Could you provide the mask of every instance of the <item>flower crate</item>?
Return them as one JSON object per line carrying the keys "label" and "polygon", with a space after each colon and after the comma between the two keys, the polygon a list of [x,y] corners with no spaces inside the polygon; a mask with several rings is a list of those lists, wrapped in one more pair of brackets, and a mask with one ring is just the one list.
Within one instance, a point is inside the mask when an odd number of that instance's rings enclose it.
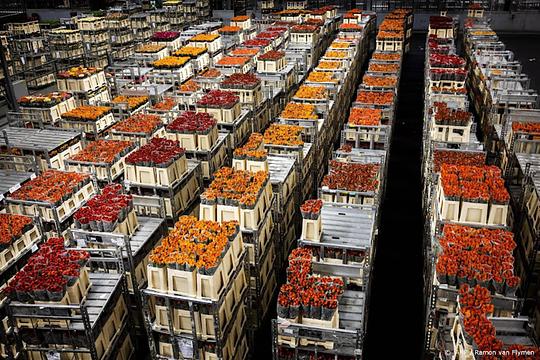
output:
{"label": "flower crate", "polygon": [[248,16],[243,15],[239,16],[236,16],[232,18],[231,19],[231,26],[235,26],[239,27],[243,30],[247,30],[251,28],[252,24],[251,22],[251,18]]}
{"label": "flower crate", "polygon": [[225,133],[218,133],[218,140],[210,150],[194,150],[196,151],[186,150],[186,156],[190,159],[195,159],[199,161],[201,165],[203,179],[207,180],[211,180],[215,171],[217,171],[220,167],[224,166],[228,156],[227,154],[229,134]]}
{"label": "flower crate", "polygon": [[227,133],[228,135],[227,147],[232,150],[244,142],[252,131],[253,129],[253,120],[252,113],[247,109],[242,109],[242,110],[238,118],[232,123],[218,123],[217,126],[218,130],[223,133]]}
{"label": "flower crate", "polygon": [[0,214],[0,228],[2,232],[0,240],[0,271],[3,271],[5,268],[18,259],[20,254],[21,254],[36,244],[41,237],[39,229],[33,222],[32,218],[27,216],[11,214]]}
{"label": "flower crate", "polygon": [[[477,167],[473,166],[455,166],[445,164],[441,165],[441,175],[438,180],[435,206],[438,216],[443,220],[464,223],[500,226],[507,226],[509,195],[500,176],[500,169],[492,166]],[[474,181],[466,180],[471,176],[462,174],[474,174]]]}
{"label": "flower crate", "polygon": [[285,56],[285,52],[279,51],[269,51],[262,55],[257,58],[257,72],[268,73],[277,73],[283,70],[287,63]]}
{"label": "flower crate", "polygon": [[169,55],[169,50],[166,45],[160,45],[146,44],[138,47],[135,51],[135,58],[142,59],[144,63],[148,65],[155,61],[165,58]]}
{"label": "flower crate", "polygon": [[239,99],[234,93],[228,91],[212,90],[197,102],[197,112],[205,112],[210,114],[215,118],[218,123],[233,123],[238,117],[241,111],[241,107]]}
{"label": "flower crate", "polygon": [[313,46],[317,44],[319,40],[319,27],[312,25],[294,25],[290,30],[290,43],[296,43],[305,44]]}
{"label": "flower crate", "polygon": [[205,113],[197,113],[188,111],[183,113],[166,127],[166,136],[168,139],[178,141],[183,148],[189,151],[210,150],[214,147],[218,139],[218,132],[216,120],[209,114]]}
{"label": "flower crate", "polygon": [[76,101],[76,106],[91,105],[97,105],[103,103],[107,103],[111,101],[111,95],[107,86],[104,86],[94,91],[86,92],[74,93],[73,95]]}
{"label": "flower crate", "polygon": [[88,134],[98,135],[115,123],[115,119],[111,110],[111,108],[94,106],[81,106],[63,114],[62,113],[61,127],[65,129],[74,129],[79,130]]}
{"label": "flower crate", "polygon": [[134,210],[132,196],[121,193],[122,189],[122,185],[118,184],[111,184],[102,189],[102,194],[96,195],[89,200],[86,205],[77,210],[74,217],[75,228],[91,231],[110,233],[122,233],[128,235],[133,235],[138,227],[138,220]]}
{"label": "flower crate", "polygon": [[197,47],[201,47],[206,48],[211,55],[218,53],[223,49],[223,45],[222,40],[220,35],[216,34],[200,34],[195,36],[188,40],[189,45]]}
{"label": "flower crate", "polygon": [[32,118],[37,118],[44,123],[54,124],[60,120],[62,114],[76,108],[75,99],[70,94],[64,93],[51,93],[44,96],[23,96],[18,100],[21,113],[28,114]]}
{"label": "flower crate", "polygon": [[253,74],[247,74],[235,73],[224,80],[221,84],[221,88],[235,93],[239,98],[241,104],[249,109],[254,110],[262,104],[263,98],[261,83],[261,80]]}
{"label": "flower crate", "polygon": [[125,160],[125,179],[131,183],[156,186],[171,186],[176,182],[180,180],[187,170],[187,162],[183,148],[181,148],[179,142],[158,138],[154,138],[148,143],[129,155]]}
{"label": "flower crate", "polygon": [[[148,287],[155,290],[179,295],[216,300],[220,299],[239,263],[243,250],[242,236],[236,222],[228,222],[218,223],[211,221],[199,220],[190,216],[181,216],[174,229],[150,255],[150,263],[147,270],[149,275]],[[214,248],[193,246],[202,241],[206,244],[214,243]],[[179,256],[170,255],[171,249],[180,249]],[[193,237],[183,238],[182,236],[189,233],[199,233]],[[196,261],[196,256],[206,255],[203,260]],[[207,227],[215,228],[215,233],[208,232]]]}
{"label": "flower crate", "polygon": [[62,28],[57,28],[48,33],[49,43],[57,45],[76,44],[81,43],[82,39],[81,33],[77,30]]}
{"label": "flower crate", "polygon": [[[201,195],[200,218],[215,221],[229,221],[234,220],[239,222],[241,229],[252,230],[257,230],[264,219],[264,215],[271,203],[273,195],[267,172],[261,172],[253,173],[235,170],[231,168],[225,167],[214,173],[214,179],[207,190]],[[229,192],[229,189],[233,189],[238,186],[247,186],[249,185],[257,189],[254,191],[249,191],[245,188],[240,192],[236,190]],[[235,194],[241,195],[238,197],[231,196]]]}
{"label": "flower crate", "polygon": [[110,38],[108,31],[97,31],[95,32],[83,32],[82,35],[83,42],[89,44],[100,44],[108,42]]}
{"label": "flower crate", "polygon": [[10,32],[11,34],[16,35],[30,35],[35,34],[40,32],[40,26],[37,20],[33,21],[32,21],[17,23],[7,23],[6,26],[6,30]]}
{"label": "flower crate", "polygon": [[51,222],[62,222],[68,218],[95,193],[95,188],[88,175],[57,171],[58,170],[49,170],[32,180],[24,184],[16,191],[6,198],[9,213],[33,216],[40,216],[44,221]]}
{"label": "flower crate", "polygon": [[376,50],[379,51],[387,51],[402,52],[404,49],[403,43],[404,43],[403,39],[379,39],[379,37],[376,41]]}
{"label": "flower crate", "polygon": [[131,141],[140,146],[145,145],[151,138],[158,137],[165,137],[165,130],[162,119],[158,115],[140,114],[136,114],[116,124],[111,130],[111,139],[116,140]]}
{"label": "flower crate", "polygon": [[207,69],[210,65],[210,56],[208,52],[205,48],[190,46],[184,46],[177,51],[172,55],[177,56],[181,56],[179,57],[185,56],[190,57],[191,61],[196,72],[201,72]]}
{"label": "flower crate", "polygon": [[252,58],[248,57],[240,57],[238,56],[234,57],[228,56],[224,56],[215,63],[214,62],[214,67],[219,70],[224,74],[228,75],[232,75],[238,73],[246,74],[252,70],[253,66],[253,62]]}
{"label": "flower crate", "polygon": [[[177,85],[183,83],[187,80],[191,78],[194,74],[193,66],[191,62],[187,62],[186,64],[180,67],[172,68],[168,69],[164,68],[154,68],[150,74],[151,82],[158,84],[168,84]],[[166,58],[161,60],[166,60]]]}
{"label": "flower crate", "polygon": [[64,161],[66,171],[93,174],[96,176],[97,180],[109,182],[113,181],[124,173],[125,161],[125,157],[135,148],[130,141],[112,140],[97,140],[88,143],[86,147],[79,152]]}
{"label": "flower crate", "polygon": [[96,68],[89,68],[80,67],[76,68],[72,68],[64,72],[59,72],[58,75],[57,86],[60,91],[75,92],[87,92],[101,88],[107,84],[104,71]]}
{"label": "flower crate", "polygon": [[107,23],[104,17],[95,17],[91,16],[89,17],[81,18],[76,20],[79,30],[87,31],[91,31],[106,30],[108,29]]}
{"label": "flower crate", "polygon": [[252,133],[246,144],[235,149],[233,153],[233,163],[232,167],[236,170],[240,170],[252,172],[263,171],[268,171],[267,153],[263,148],[263,136],[258,133]]}
{"label": "flower crate", "polygon": [[171,53],[179,49],[182,45],[182,38],[180,37],[180,33],[172,31],[165,31],[159,32],[154,33],[150,39],[150,41],[154,42],[159,45],[164,45],[168,48]]}

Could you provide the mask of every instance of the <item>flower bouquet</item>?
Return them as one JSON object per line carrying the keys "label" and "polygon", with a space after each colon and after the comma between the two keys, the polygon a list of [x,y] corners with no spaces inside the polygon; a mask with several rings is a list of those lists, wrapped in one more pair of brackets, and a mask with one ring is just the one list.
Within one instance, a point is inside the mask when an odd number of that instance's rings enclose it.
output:
{"label": "flower bouquet", "polygon": [[372,56],[372,59],[376,60],[385,61],[400,61],[401,59],[401,54],[397,52],[391,52],[387,53],[379,52],[374,52]]}
{"label": "flower bouquet", "polygon": [[207,52],[207,49],[203,47],[187,46],[185,46],[173,53],[173,56],[182,57],[196,58],[201,55]]}
{"label": "flower bouquet", "polygon": [[245,57],[245,56],[249,57],[253,57],[259,54],[260,49],[250,48],[245,48],[241,47],[243,48],[237,48],[233,50],[229,53],[232,56],[236,56]]}
{"label": "flower bouquet", "polygon": [[132,195],[122,194],[122,186],[119,184],[112,184],[105,187],[100,195],[97,195],[90,199],[85,206],[79,209],[74,215],[74,223],[76,228],[102,232],[113,232],[117,226],[118,223],[122,223],[133,209]]}
{"label": "flower bouquet", "polygon": [[314,200],[308,200],[303,203],[300,208],[302,216],[305,219],[317,220],[319,218],[321,211],[323,203],[321,199],[316,199]]}
{"label": "flower bouquet", "polygon": [[112,108],[108,107],[100,106],[82,105],[61,115],[62,119],[69,121],[95,122],[112,111]]}
{"label": "flower bouquet", "polygon": [[307,78],[307,82],[324,83],[338,83],[338,80],[334,77],[333,73],[329,72],[314,71],[310,72]]}
{"label": "flower bouquet", "polygon": [[284,109],[280,115],[281,118],[288,119],[316,120],[319,118],[318,114],[316,113],[316,109],[315,105],[289,102]]}
{"label": "flower bouquet", "polygon": [[232,67],[241,67],[248,63],[251,59],[250,57],[244,56],[223,56],[222,58],[218,60],[216,64],[217,66]]}
{"label": "flower bouquet", "polygon": [[349,54],[347,51],[337,50],[327,50],[324,55],[324,57],[329,58],[344,59],[348,58]]}
{"label": "flower bouquet", "polygon": [[176,56],[170,56],[157,60],[152,63],[152,66],[156,69],[178,69],[183,67],[190,59],[190,58],[186,56],[182,57]]}
{"label": "flower bouquet", "polygon": [[382,110],[380,109],[362,108],[352,107],[348,120],[348,125],[359,126],[377,126],[381,125],[382,115]]}
{"label": "flower bouquet", "polygon": [[256,206],[257,201],[268,183],[269,177],[269,173],[265,171],[252,172],[240,170],[236,170],[228,167],[223,167],[214,173],[214,179],[203,195],[207,199],[215,198],[218,204],[233,206],[238,206],[244,209],[252,209]]}
{"label": "flower bouquet", "polygon": [[[58,302],[63,299],[69,286],[73,286],[79,277],[83,267],[89,258],[89,253],[85,251],[73,250],[66,250],[64,246],[64,238],[49,238],[28,260],[27,265],[12,278],[2,292],[13,300],[17,300],[21,302],[28,303],[50,301]],[[49,313],[51,313],[51,309],[41,309],[37,311]]]}
{"label": "flower bouquet", "polygon": [[216,78],[220,76],[221,76],[221,71],[215,68],[210,68],[201,74],[200,76],[204,78]]}
{"label": "flower bouquet", "polygon": [[184,156],[185,152],[183,148],[181,148],[179,143],[180,142],[161,138],[153,138],[146,144],[126,157],[126,164],[141,166],[152,167],[167,168],[180,158]]}
{"label": "flower bouquet", "polygon": [[309,99],[320,100],[327,99],[328,95],[328,90],[323,86],[315,86],[301,85],[298,91],[295,93],[294,97],[301,99]]}
{"label": "flower bouquet", "polygon": [[293,125],[278,124],[272,123],[266,130],[263,137],[264,144],[287,146],[303,146],[304,142],[301,138],[301,135],[303,128],[299,126]]}
{"label": "flower bouquet", "polygon": [[61,79],[79,79],[87,77],[97,73],[97,72],[101,71],[101,69],[93,67],[87,67],[80,66],[76,67],[73,67],[67,70],[58,72],[57,77]]}
{"label": "flower bouquet", "polygon": [[339,61],[332,61],[320,60],[316,68],[318,69],[327,70],[337,70],[341,68],[342,66],[341,62]]}
{"label": "flower bouquet", "polygon": [[217,123],[211,114],[200,112],[185,111],[177,118],[169,124],[166,128],[168,132],[184,133],[191,134],[196,134],[207,135],[216,128]]}
{"label": "flower bouquet", "polygon": [[435,123],[439,125],[460,126],[467,126],[472,120],[472,114],[468,111],[457,109],[453,109],[448,107],[446,102],[434,102],[434,117]]}
{"label": "flower bouquet", "polygon": [[219,27],[218,32],[221,34],[236,34],[242,31],[242,28],[241,28],[237,26],[224,26],[220,28]]}
{"label": "flower bouquet", "polygon": [[33,225],[32,218],[27,216],[12,214],[5,214],[1,213],[0,216],[0,252],[11,246],[12,242],[18,239],[25,233],[32,229]]}
{"label": "flower bouquet", "polygon": [[441,150],[435,149],[433,155],[433,172],[439,172],[441,168],[442,164],[456,165],[479,166],[484,166],[486,159],[486,154],[481,152],[476,153],[467,151],[459,151]]}
{"label": "flower bouquet", "polygon": [[261,84],[261,80],[254,74],[250,73],[246,74],[240,73],[235,73],[230,76],[224,79],[221,83],[221,87],[228,89],[243,89],[252,90],[256,88],[257,86]]}
{"label": "flower bouquet", "polygon": [[174,31],[165,31],[161,32],[156,32],[151,36],[150,41],[162,42],[166,42],[173,41],[179,37],[181,33]]}
{"label": "flower bouquet", "polygon": [[127,103],[128,105],[128,109],[131,111],[136,109],[148,102],[149,98],[148,96],[128,96],[120,95],[115,97],[112,101],[112,103],[123,104],[123,103]]}
{"label": "flower bouquet", "polygon": [[540,135],[540,123],[531,122],[519,121],[513,121],[512,124],[512,129],[514,133],[524,133],[531,136],[536,136]]}
{"label": "flower bouquet", "polygon": [[197,105],[202,107],[217,108],[225,108],[229,109],[239,103],[239,97],[232,92],[219,90],[211,90],[198,101]]}
{"label": "flower bouquet", "polygon": [[217,34],[199,34],[189,39],[189,42],[211,42],[221,37]]}
{"label": "flower bouquet", "polygon": [[235,159],[243,160],[245,159],[255,161],[263,161],[267,159],[267,151],[262,149],[263,143],[263,138],[262,134],[258,133],[252,133],[249,138],[247,142],[242,147],[238,147],[234,150],[233,155]]}
{"label": "flower bouquet", "polygon": [[380,164],[370,164],[348,163],[332,160],[330,163],[329,173],[325,175],[322,182],[322,186],[330,189],[352,191],[365,193],[368,192],[374,192],[378,188],[379,182],[378,177],[380,170]]}
{"label": "flower bouquet", "polygon": [[362,90],[358,92],[355,102],[363,104],[385,105],[389,105],[394,102],[395,94],[392,92],[382,92],[368,91]]}
{"label": "flower bouquet", "polygon": [[378,76],[364,75],[362,82],[365,86],[373,87],[392,88],[396,88],[397,84],[397,77],[393,76]]}
{"label": "flower bouquet", "polygon": [[344,23],[339,26],[340,31],[341,30],[346,31],[362,31],[363,28],[364,27],[358,24],[348,23]]}
{"label": "flower bouquet", "polygon": [[167,97],[162,100],[151,107],[152,110],[169,111],[173,109],[176,105],[176,102],[171,98]]}
{"label": "flower bouquet", "polygon": [[265,48],[271,45],[271,41],[267,39],[262,39],[258,38],[260,39],[252,39],[244,41],[241,45],[245,47],[251,48],[254,47],[261,48]]}
{"label": "flower bouquet", "polygon": [[47,170],[35,178],[23,184],[20,189],[11,194],[12,199],[41,202],[58,205],[67,200],[76,192],[91,181],[90,176],[86,174],[64,172],[56,170]]}
{"label": "flower bouquet", "polygon": [[96,140],[88,143],[86,147],[78,153],[70,157],[67,162],[72,161],[97,164],[106,164],[111,165],[127,155],[134,147],[130,141],[110,140]]}
{"label": "flower bouquet", "polygon": [[66,92],[52,92],[46,95],[31,95],[23,96],[18,99],[18,104],[22,107],[31,107],[46,108],[50,108],[72,97],[72,95]]}
{"label": "flower bouquet", "polygon": [[181,93],[192,93],[197,92],[200,88],[198,84],[195,80],[191,79],[189,79],[189,80],[181,84],[179,89]]}
{"label": "flower bouquet", "polygon": [[313,33],[318,32],[320,28],[318,26],[312,25],[308,25],[298,24],[300,25],[295,25],[291,27],[291,33]]}
{"label": "flower bouquet", "polygon": [[368,69],[369,72],[375,72],[394,73],[398,73],[399,71],[399,65],[397,64],[387,64],[370,62]]}
{"label": "flower bouquet", "polygon": [[454,69],[457,68],[465,68],[465,61],[462,57],[455,55],[434,54],[430,54],[429,59],[429,64],[431,68],[450,68]]}
{"label": "flower bouquet", "polygon": [[139,46],[136,50],[137,53],[150,54],[159,52],[166,48],[166,45],[158,44],[144,44]]}
{"label": "flower bouquet", "polygon": [[281,51],[271,50],[258,57],[258,60],[265,61],[276,61],[284,57],[285,57],[285,52]]}
{"label": "flower bouquet", "polygon": [[217,269],[225,253],[229,248],[231,243],[236,237],[239,230],[237,221],[221,222],[198,220],[194,217],[190,216],[181,216],[172,231],[162,240],[161,244],[154,248],[149,256],[149,261],[155,266],[160,267],[165,266],[172,269],[191,271],[197,270],[198,273],[204,275],[213,275]]}

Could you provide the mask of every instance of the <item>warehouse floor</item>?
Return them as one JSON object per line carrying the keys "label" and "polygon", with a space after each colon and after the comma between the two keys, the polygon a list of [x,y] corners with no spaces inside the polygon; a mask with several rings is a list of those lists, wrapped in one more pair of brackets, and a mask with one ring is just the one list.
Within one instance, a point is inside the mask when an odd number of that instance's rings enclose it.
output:
{"label": "warehouse floor", "polygon": [[[386,191],[381,211],[381,222],[377,241],[370,301],[365,356],[367,360],[389,358],[420,359],[422,355],[423,331],[423,299],[422,288],[423,256],[422,252],[423,218],[421,207],[421,147],[422,135],[424,59],[425,34],[414,34],[411,41],[411,49],[403,64],[396,119],[393,130],[386,184]],[[392,346],[385,348],[382,344]]]}

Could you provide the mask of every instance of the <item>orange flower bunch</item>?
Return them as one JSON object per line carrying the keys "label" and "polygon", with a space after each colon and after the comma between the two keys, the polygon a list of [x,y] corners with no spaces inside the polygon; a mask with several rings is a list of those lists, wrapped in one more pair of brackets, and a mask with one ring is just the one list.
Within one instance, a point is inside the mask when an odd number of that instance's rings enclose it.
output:
{"label": "orange flower bunch", "polygon": [[199,34],[189,39],[189,42],[211,42],[219,38],[221,36],[217,34]]}
{"label": "orange flower bunch", "polygon": [[363,78],[363,83],[367,86],[380,87],[384,87],[388,88],[392,87],[395,88],[397,84],[397,78],[393,76],[384,76],[386,77],[379,76],[375,76],[365,75]]}
{"label": "orange flower bunch", "polygon": [[339,26],[340,30],[351,30],[358,31],[363,29],[363,27],[362,26],[358,24],[348,23],[344,23]]}
{"label": "orange flower bunch", "polygon": [[14,240],[18,239],[24,233],[28,231],[33,227],[32,218],[27,216],[11,214],[0,213],[0,249],[3,251],[5,247],[10,246]]}
{"label": "orange flower bunch", "polygon": [[452,88],[446,87],[442,87],[432,86],[431,89],[433,92],[438,93],[445,93],[462,94],[466,94],[467,92],[466,88],[465,87],[461,88],[457,88],[453,87]]}
{"label": "orange flower bunch", "polygon": [[236,170],[229,167],[223,167],[214,173],[214,179],[208,188],[201,196],[201,200],[211,203],[215,201],[230,203],[233,206],[238,206],[250,208],[254,207],[264,186],[266,185],[269,179],[269,173],[265,171],[252,172],[240,170]]}
{"label": "orange flower bunch", "polygon": [[379,31],[401,31],[401,33],[404,29],[405,25],[403,20],[396,20],[384,19],[379,26]]}
{"label": "orange flower bunch", "polygon": [[113,109],[109,107],[99,106],[83,105],[62,114],[61,116],[64,120],[85,121],[95,121],[107,114]]}
{"label": "orange flower bunch", "polygon": [[189,80],[180,85],[180,91],[183,92],[194,92],[198,90],[199,89],[199,85],[192,79],[189,79]]}
{"label": "orange flower bunch", "polygon": [[363,91],[359,91],[355,101],[360,103],[367,104],[375,104],[380,105],[391,104],[394,99],[394,93],[390,92],[385,92]]}
{"label": "orange flower bunch", "polygon": [[112,128],[113,132],[115,131],[129,133],[137,133],[152,134],[156,129],[162,125],[162,122],[159,116],[155,115],[143,114],[136,114],[124,120],[123,120],[117,124]]}
{"label": "orange flower bunch", "polygon": [[390,64],[372,63],[370,62],[368,69],[368,71],[375,72],[382,72],[397,73],[399,70],[399,65],[397,64]]}
{"label": "orange flower bunch", "polygon": [[112,101],[114,103],[128,103],[128,106],[130,110],[131,110],[135,109],[144,104],[149,100],[149,96],[128,96],[120,95],[115,97]]}
{"label": "orange flower bunch", "polygon": [[242,30],[240,27],[236,26],[223,26],[222,28],[218,29],[218,32],[221,33],[236,33],[241,31]]}
{"label": "orange flower bunch", "polygon": [[308,76],[307,81],[313,82],[326,83],[330,82],[332,83],[336,83],[339,81],[338,80],[334,78],[332,73],[331,72],[311,71]]}
{"label": "orange flower bunch", "polygon": [[331,43],[330,48],[337,49],[347,49],[352,46],[350,42],[336,41],[335,41]]}
{"label": "orange flower bunch", "polygon": [[230,52],[231,57],[232,56],[247,56],[251,57],[256,55],[259,53],[259,49],[257,48],[237,48]]}
{"label": "orange flower bunch", "polygon": [[174,229],[170,231],[169,235],[162,240],[161,244],[154,248],[149,256],[151,262],[158,265],[183,265],[185,270],[191,271],[197,269],[202,270],[208,274],[213,274],[221,259],[221,256],[226,249],[229,241],[233,240],[239,232],[237,221],[221,222],[199,220],[192,216],[182,216],[175,225]]}
{"label": "orange flower bunch", "polygon": [[249,138],[245,145],[242,146],[235,149],[233,153],[234,157],[242,159],[244,158],[262,160],[266,159],[267,154],[266,150],[261,149],[263,145],[263,135],[259,133],[252,133]]}
{"label": "orange flower bunch", "polygon": [[327,89],[323,86],[316,86],[302,85],[299,89],[294,96],[298,98],[305,99],[327,99]]}
{"label": "orange flower bunch", "polygon": [[315,111],[315,105],[290,102],[285,107],[280,116],[281,118],[290,119],[301,119],[306,120],[308,119],[317,120],[318,116]]}
{"label": "orange flower bunch", "polygon": [[118,160],[128,152],[132,145],[131,141],[107,140],[97,140],[91,142],[81,151],[70,158],[72,160],[81,162],[98,163],[103,163],[110,164]]}
{"label": "orange flower bunch", "polygon": [[526,133],[532,135],[536,135],[540,134],[540,123],[528,122],[515,121],[513,122],[512,123],[512,130],[515,132],[519,132]]}
{"label": "orange flower bunch", "polygon": [[167,45],[151,44],[143,44],[137,48],[136,52],[141,53],[155,53],[160,51],[167,47],[165,46]]}
{"label": "orange flower bunch", "polygon": [[372,59],[376,60],[395,61],[399,61],[401,58],[401,54],[397,52],[384,53],[382,52],[374,52],[372,56]]}
{"label": "orange flower bunch", "polygon": [[83,78],[94,74],[102,70],[94,67],[87,67],[79,66],[77,67],[73,67],[67,70],[58,72],[58,78],[63,78],[61,79],[70,78]]}
{"label": "orange flower bunch", "polygon": [[471,35],[476,36],[494,36],[497,34],[493,31],[489,30],[471,30],[470,33]]}
{"label": "orange flower bunch", "polygon": [[379,31],[377,35],[377,39],[403,39],[404,35],[403,31],[397,31],[393,32],[389,31]]}
{"label": "orange flower bunch", "polygon": [[218,69],[214,68],[210,68],[200,75],[201,76],[205,78],[216,78],[220,76],[221,76],[221,72]]}
{"label": "orange flower bunch", "polygon": [[217,65],[226,66],[242,66],[248,62],[250,61],[250,57],[234,56],[225,56],[218,60]]}
{"label": "orange flower bunch", "polygon": [[303,146],[304,143],[302,139],[301,140],[302,127],[294,125],[278,124],[272,123],[267,129],[264,134],[264,143],[267,144],[289,146]]}
{"label": "orange flower bunch", "polygon": [[250,19],[249,16],[245,15],[241,15],[231,18],[232,23],[233,22],[241,22],[246,21]]}
{"label": "orange flower bunch", "polygon": [[23,184],[20,189],[19,189],[10,196],[15,199],[35,201],[40,201],[59,205],[62,201],[64,196],[71,194],[76,190],[80,184],[90,182],[90,177],[86,174],[59,171],[57,170],[47,170],[35,178]]}
{"label": "orange flower bunch", "polygon": [[377,126],[381,124],[382,114],[382,109],[358,108],[352,108],[349,117],[348,121],[350,125],[367,126]]}
{"label": "orange flower bunch", "polygon": [[167,98],[169,97],[165,98],[161,101],[152,106],[152,109],[157,110],[172,110],[176,103],[172,98]]}
{"label": "orange flower bunch", "polygon": [[188,46],[184,46],[178,50],[173,54],[174,56],[195,58],[200,55],[206,52],[207,50],[208,49],[202,47]]}
{"label": "orange flower bunch", "polygon": [[152,66],[157,69],[170,69],[179,68],[185,65],[190,59],[189,57],[169,56],[164,58],[163,58],[156,61],[152,63]]}
{"label": "orange flower bunch", "polygon": [[317,68],[321,69],[325,69],[330,70],[339,69],[341,66],[341,62],[337,61],[327,61],[323,60],[318,63]]}
{"label": "orange flower bunch", "polygon": [[325,55],[324,55],[325,57],[334,58],[343,59],[348,57],[348,53],[346,51],[332,50],[328,50],[330,51],[326,51]]}

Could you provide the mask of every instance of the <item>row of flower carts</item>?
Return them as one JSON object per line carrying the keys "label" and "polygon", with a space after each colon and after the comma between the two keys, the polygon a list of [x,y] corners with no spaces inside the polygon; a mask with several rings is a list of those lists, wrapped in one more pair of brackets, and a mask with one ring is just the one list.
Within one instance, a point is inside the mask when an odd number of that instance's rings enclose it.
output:
{"label": "row of flower carts", "polygon": [[[511,206],[511,196],[502,169],[494,164],[484,149],[486,145],[476,140],[476,128],[473,115],[469,111],[467,79],[475,69],[466,65],[466,60],[457,54],[455,34],[457,19],[445,16],[432,16],[430,20],[430,33],[426,41],[424,132],[423,141],[424,212],[426,219],[425,246],[426,352],[444,359],[464,358],[479,359],[486,350],[497,359],[502,359],[509,354],[539,352],[527,317],[521,316],[524,280],[519,269],[519,237],[512,232],[515,216]],[[481,20],[466,19],[467,25]]]}
{"label": "row of flower carts", "polygon": [[[350,108],[348,120],[334,118],[329,127],[334,127],[330,141],[331,145],[341,139],[341,147],[331,153],[331,159],[326,159],[318,169],[328,168],[322,178],[317,180],[318,198],[305,201],[300,208],[302,216],[302,231],[297,243],[298,247],[289,254],[286,283],[280,287],[277,305],[277,319],[273,320],[273,331],[274,359],[300,359],[309,357],[335,359],[361,359],[363,351],[362,340],[365,332],[368,308],[372,258],[375,250],[378,224],[378,211],[384,191],[384,182],[394,108],[397,97],[398,83],[403,55],[402,51],[377,51],[373,53],[355,100],[340,105]],[[345,26],[326,52],[332,56],[346,48],[342,43],[356,42],[358,27]],[[323,57],[316,68],[308,76],[306,82],[325,79],[323,70],[325,63],[336,60]],[[401,17],[405,28],[406,20],[411,13],[405,10],[395,10],[387,18]],[[384,72],[387,78],[394,77],[393,84],[380,84],[383,78],[379,72]],[[345,18],[370,16],[366,13],[351,11]],[[300,108],[291,106],[292,102],[287,105],[284,112],[299,112]],[[358,20],[357,25],[364,26],[364,31],[369,31],[368,24]],[[381,136],[378,129],[383,128],[385,135]],[[351,84],[357,84],[357,76]]]}

